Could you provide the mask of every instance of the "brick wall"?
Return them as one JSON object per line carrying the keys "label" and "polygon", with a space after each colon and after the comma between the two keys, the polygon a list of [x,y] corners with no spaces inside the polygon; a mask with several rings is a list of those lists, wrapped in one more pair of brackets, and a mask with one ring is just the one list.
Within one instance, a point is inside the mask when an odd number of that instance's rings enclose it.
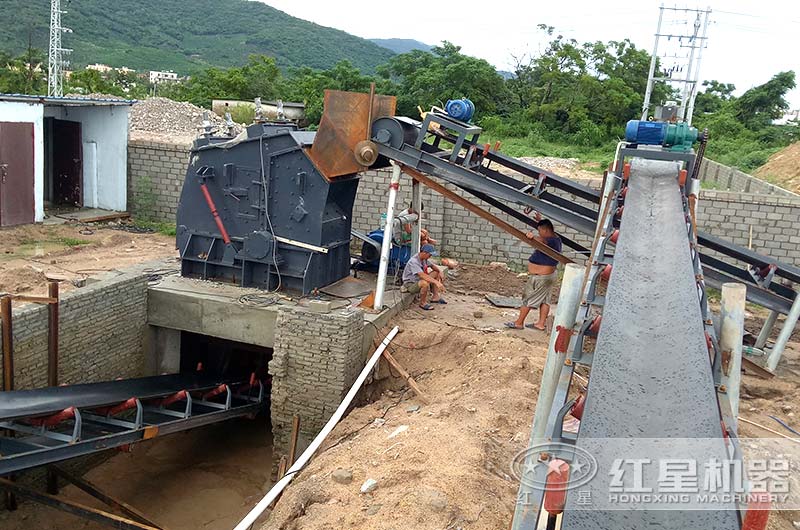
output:
{"label": "brick wall", "polygon": [[[746,247],[749,241],[751,224],[753,228],[752,249],[780,260],[800,266],[800,235],[796,232],[800,223],[800,197],[793,196],[749,194],[712,190],[702,190],[699,205],[701,229]],[[531,252],[531,248],[494,226],[423,186],[424,224],[434,238],[440,240],[439,249],[443,255],[474,263],[505,262],[514,269],[521,269]],[[379,227],[381,212],[385,212],[390,174],[388,170],[364,172],[359,186],[353,218],[354,228],[366,232]],[[527,226],[450,185],[446,186],[480,205],[495,215],[521,230],[525,230]],[[397,203],[405,207],[411,199],[411,179],[405,176],[401,180]],[[557,225],[559,232],[589,248],[591,244],[590,237]],[[576,260],[583,258],[565,247],[565,254]],[[569,197],[585,206],[589,206],[588,202]]]}
{"label": "brick wall", "polygon": [[702,183],[707,187],[718,190],[757,194],[786,196],[800,198],[797,194],[774,185],[731,167],[726,166],[708,159],[704,159],[698,176]]}
{"label": "brick wall", "polygon": [[316,313],[303,308],[281,308],[277,318],[273,357],[269,364],[269,371],[272,377],[271,416],[276,454],[287,454],[288,450],[293,414],[301,417],[300,452],[314,438],[331,416],[357,377],[364,365],[363,340],[363,315],[362,311],[340,310],[325,314]]}
{"label": "brick wall", "polygon": [[181,191],[187,169],[190,145],[186,144],[131,139],[128,146],[128,204],[132,214],[162,222],[174,223]]}
{"label": "brick wall", "polygon": [[[486,263],[500,260],[515,269],[522,268],[533,248],[517,240],[502,230],[422,185],[422,199],[424,204],[423,225],[439,243],[439,249],[442,255],[473,263]],[[379,227],[381,213],[385,212],[388,195],[388,187],[391,175],[389,170],[375,170],[363,173],[359,186],[353,217],[353,228],[366,233]],[[452,185],[447,183],[447,188],[479,205],[501,219],[524,231],[528,227],[499,210],[475,198]],[[398,207],[407,208],[411,198],[411,179],[403,175],[398,193]],[[564,235],[586,246],[591,247],[591,239],[567,228],[560,230]],[[574,259],[579,257],[565,246],[564,253]],[[582,204],[588,204],[572,197]]]}
{"label": "brick wall", "polygon": [[702,190],[698,205],[698,227],[703,230],[745,247],[751,246],[754,251],[770,256],[780,261],[800,266],[800,201],[800,197],[748,194],[711,190]]}
{"label": "brick wall", "polygon": [[[62,295],[59,310],[59,383],[74,384],[135,377],[144,375],[144,359],[143,346],[146,318],[147,279],[141,272],[124,274],[94,283]],[[27,389],[46,386],[48,315],[46,306],[29,304],[19,305],[15,304],[13,314],[14,364],[15,389]]]}

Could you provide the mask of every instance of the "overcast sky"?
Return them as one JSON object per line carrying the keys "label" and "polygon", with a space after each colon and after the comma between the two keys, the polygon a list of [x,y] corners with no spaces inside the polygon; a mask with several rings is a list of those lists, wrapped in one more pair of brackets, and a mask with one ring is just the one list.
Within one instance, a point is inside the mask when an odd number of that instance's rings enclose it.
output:
{"label": "overcast sky", "polygon": [[[652,51],[660,1],[650,0],[635,2],[628,0],[563,0],[554,2],[525,0],[463,1],[449,4],[418,0],[406,0],[391,2],[371,2],[350,0],[261,0],[291,15],[366,38],[409,38],[432,44],[447,40],[461,46],[464,53],[486,59],[500,70],[511,70],[512,55],[537,54],[545,41],[536,25],[542,23],[556,27],[559,33],[581,41],[631,39],[637,46]],[[794,70],[800,77],[800,0],[710,0],[702,3],[664,3],[669,7],[712,8],[712,13],[708,33],[708,46],[702,58],[700,77],[736,84],[738,94],[751,87],[763,83],[779,71]],[[662,28],[662,33],[691,33],[694,14],[673,14],[682,19]],[[666,42],[662,39],[660,52],[676,53],[675,41]],[[796,89],[789,96],[792,108],[800,108],[800,90]]]}

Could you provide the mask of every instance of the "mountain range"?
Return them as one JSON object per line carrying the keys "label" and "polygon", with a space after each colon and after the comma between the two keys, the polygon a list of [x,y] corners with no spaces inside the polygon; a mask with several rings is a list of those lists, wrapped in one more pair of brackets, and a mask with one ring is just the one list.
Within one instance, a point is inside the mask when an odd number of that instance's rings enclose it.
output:
{"label": "mountain range", "polygon": [[[293,17],[259,1],[242,0],[62,0],[62,25],[74,31],[63,35],[63,47],[74,49],[69,58],[73,68],[99,63],[142,70],[172,70],[182,74],[190,74],[210,66],[227,67],[245,63],[249,54],[273,55],[281,68],[301,67],[328,68],[344,58],[368,74],[400,50],[427,45],[404,39],[385,39],[378,43]],[[50,4],[47,0],[0,0],[0,50],[15,54],[24,51],[29,43],[47,53]]]}

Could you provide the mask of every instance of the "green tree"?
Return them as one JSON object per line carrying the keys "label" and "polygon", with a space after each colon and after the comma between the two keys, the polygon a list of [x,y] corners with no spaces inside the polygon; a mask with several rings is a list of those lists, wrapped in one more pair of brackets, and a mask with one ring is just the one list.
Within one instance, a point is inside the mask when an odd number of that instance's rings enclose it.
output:
{"label": "green tree", "polygon": [[[288,101],[303,102],[306,107],[306,117],[309,123],[317,124],[321,118],[323,107],[324,89],[363,92],[368,91],[373,78],[361,74],[359,70],[348,61],[341,61],[329,70],[314,70],[310,68],[305,68],[294,70],[281,86],[280,93],[281,98]],[[392,94],[392,87],[387,83],[379,82],[376,91],[383,94]]]}
{"label": "green tree", "polygon": [[417,50],[392,57],[386,65],[378,68],[378,74],[386,81],[396,84],[398,113],[409,116],[417,115],[417,105],[427,109],[434,105],[441,106],[449,99],[468,97],[475,103],[477,116],[486,115],[501,111],[508,100],[510,94],[502,78],[491,64],[484,60],[464,55],[460,52],[461,48],[444,40],[440,46],[436,46],[429,52]]}
{"label": "green tree", "polygon": [[111,80],[107,79],[98,71],[89,69],[73,72],[67,81],[67,87],[64,93],[71,92],[76,92],[84,94],[108,94],[122,97],[126,95],[122,87],[115,85]]}
{"label": "green tree", "polygon": [[732,98],[732,94],[735,89],[735,85],[728,83],[722,83],[716,80],[712,80],[701,83],[705,90],[697,94],[695,101],[695,114],[717,112],[722,108],[724,104]]}
{"label": "green tree", "polygon": [[159,87],[162,95],[177,100],[188,101],[196,105],[209,108],[213,99],[251,100],[257,97],[270,99],[278,96],[278,89],[280,81],[280,71],[275,63],[274,58],[262,55],[251,55],[246,65],[230,69],[209,68],[192,77],[187,82]]}
{"label": "green tree", "polygon": [[748,90],[734,102],[734,114],[740,122],[750,127],[762,127],[770,124],[772,120],[780,117],[788,109],[789,105],[785,97],[787,92],[795,88],[796,84],[794,71],[779,72],[766,83]]}
{"label": "green tree", "polygon": [[12,57],[6,53],[0,53],[0,63],[3,67],[0,71],[0,91],[6,93],[37,94],[46,93],[47,85],[46,77],[47,75],[43,52],[29,45],[24,53],[16,57]]}

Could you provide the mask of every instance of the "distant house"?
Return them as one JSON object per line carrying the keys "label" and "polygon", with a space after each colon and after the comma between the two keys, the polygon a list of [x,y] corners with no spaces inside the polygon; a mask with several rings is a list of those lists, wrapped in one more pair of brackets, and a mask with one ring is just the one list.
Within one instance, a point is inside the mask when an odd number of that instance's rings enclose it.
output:
{"label": "distant house", "polygon": [[778,125],[798,125],[800,122],[800,109],[796,109],[786,112],[782,117],[778,119],[773,121],[773,124]]}
{"label": "distant house", "polygon": [[93,70],[103,74],[110,73],[113,69],[111,66],[103,64],[96,63],[91,65],[86,66],[86,70]]}
{"label": "distant house", "polygon": [[149,80],[150,84],[156,84],[173,82],[177,82],[179,79],[177,73],[170,71],[149,71]]}
{"label": "distant house", "polygon": [[0,181],[0,227],[43,221],[46,209],[57,210],[81,208],[98,208],[124,212],[127,208],[127,148],[129,113],[133,101],[125,100],[7,94],[0,94],[0,165],[3,177]]}

